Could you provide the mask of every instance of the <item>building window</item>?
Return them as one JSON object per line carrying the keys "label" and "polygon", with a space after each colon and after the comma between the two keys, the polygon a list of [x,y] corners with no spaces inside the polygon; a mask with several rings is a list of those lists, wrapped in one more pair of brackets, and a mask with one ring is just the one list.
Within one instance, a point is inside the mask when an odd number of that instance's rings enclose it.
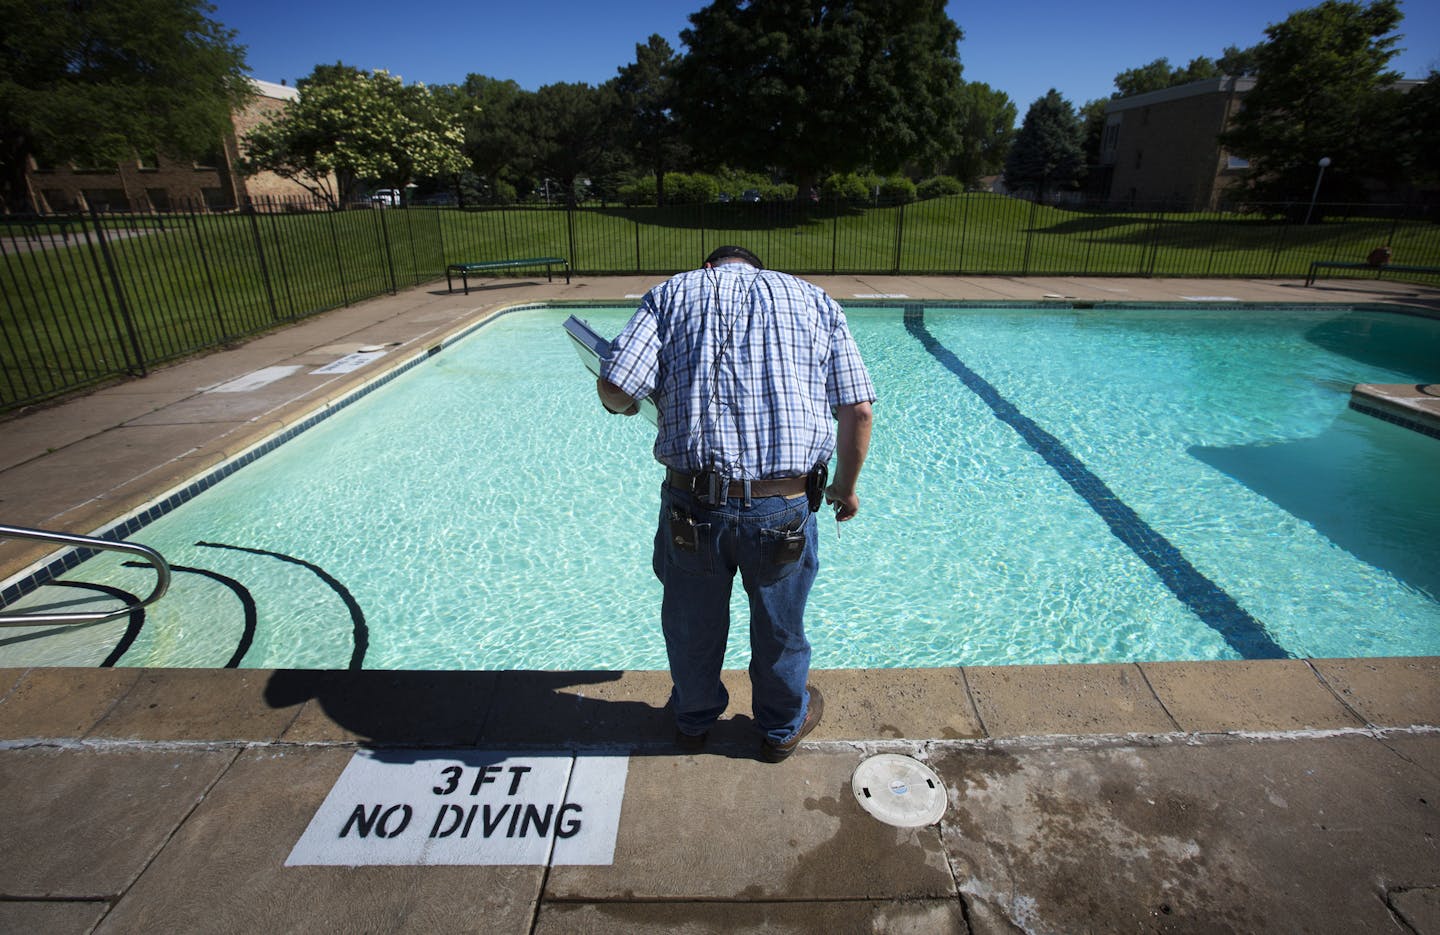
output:
{"label": "building window", "polygon": [[196,170],[215,170],[224,165],[224,153],[218,144],[210,150],[196,158],[193,165]]}
{"label": "building window", "polygon": [[1232,170],[1248,169],[1250,165],[1248,159],[1233,155],[1227,155],[1226,168]]}
{"label": "building window", "polygon": [[152,209],[156,211],[169,211],[171,207],[170,195],[167,189],[163,188],[146,188],[146,194]]}
{"label": "building window", "polygon": [[128,211],[130,207],[128,197],[123,189],[84,189],[83,194],[86,202],[91,209],[100,212],[121,212]]}
{"label": "building window", "polygon": [[1101,150],[1102,156],[1101,163],[1113,163],[1120,133],[1120,122],[1107,123],[1103,131]]}
{"label": "building window", "polygon": [[68,212],[76,209],[75,201],[71,193],[63,189],[47,188],[42,190],[42,195],[46,204],[51,212]]}
{"label": "building window", "polygon": [[158,156],[154,151],[137,154],[137,166],[140,171],[153,172],[159,170],[159,163]]}
{"label": "building window", "polygon": [[207,209],[211,211],[228,211],[232,206],[223,188],[201,188],[201,194]]}

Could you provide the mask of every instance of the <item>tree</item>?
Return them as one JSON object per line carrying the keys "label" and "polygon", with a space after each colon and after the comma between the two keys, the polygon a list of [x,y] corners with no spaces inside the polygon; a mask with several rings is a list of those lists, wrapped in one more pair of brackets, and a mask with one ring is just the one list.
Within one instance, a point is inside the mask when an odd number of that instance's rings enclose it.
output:
{"label": "tree", "polygon": [[1168,60],[1162,57],[1146,65],[1124,71],[1115,76],[1114,83],[1117,90],[1111,98],[1121,98],[1149,92],[1220,76],[1221,71],[1214,60],[1202,56],[1191,60],[1184,68],[1171,67]]}
{"label": "tree", "polygon": [[665,205],[664,173],[675,164],[681,148],[673,112],[674,96],[674,70],[679,59],[666,40],[657,34],[652,34],[645,45],[636,45],[636,62],[620,68],[615,85],[623,112],[628,118],[627,135],[630,147],[642,164],[653,173],[656,183],[657,204]]}
{"label": "tree", "polygon": [[247,77],[243,48],[235,43],[235,33],[207,17],[214,8],[198,0],[0,0],[0,152],[0,185],[6,207],[25,211],[29,199],[24,177],[32,157],[51,164],[73,160],[88,165],[111,165],[134,158],[137,152],[193,157],[213,150],[231,129],[230,116],[254,94]]}
{"label": "tree", "polygon": [[525,174],[531,171],[531,146],[523,124],[527,113],[526,102],[531,95],[514,82],[471,73],[459,90],[470,105],[463,115],[464,151],[475,173],[486,181],[488,201],[501,201],[504,193]]}
{"label": "tree", "polygon": [[1368,4],[1327,0],[1317,7],[1299,11],[1266,29],[1267,40],[1256,50],[1257,77],[1230,129],[1221,136],[1222,145],[1251,162],[1244,185],[1249,199],[1261,201],[1306,201],[1311,197],[1321,157],[1329,158],[1321,201],[1362,197],[1365,178],[1392,180],[1399,174],[1399,150],[1392,143],[1399,132],[1400,94],[1391,87],[1399,76],[1386,69],[1398,37],[1393,34],[1401,19],[1396,0],[1374,0]]}
{"label": "tree", "polygon": [[1432,70],[1424,83],[1406,94],[1402,105],[1403,115],[1401,126],[1405,129],[1400,141],[1410,181],[1417,186],[1434,190],[1440,187],[1440,72]]}
{"label": "tree", "polygon": [[598,88],[582,83],[557,83],[541,87],[525,100],[524,128],[530,144],[534,169],[543,177],[557,182],[567,202],[574,202],[576,181],[597,166],[606,150],[612,147],[618,107],[618,98],[611,83]]}
{"label": "tree", "polygon": [[317,66],[311,75],[296,84],[300,95],[278,118],[251,131],[244,140],[247,173],[268,170],[294,180],[333,207],[353,201],[363,180],[374,180],[393,188],[402,188],[417,176],[459,172],[467,165],[462,150],[463,132],[445,106],[423,85],[405,85],[401,79],[384,71],[363,72],[345,64]]}
{"label": "tree", "polygon": [[783,167],[797,184],[797,197],[805,198],[817,180],[832,171],[844,172],[866,167],[888,172],[913,159],[936,160],[953,148],[961,69],[956,47],[962,32],[945,12],[945,0],[716,0],[690,16],[691,27],[680,34],[689,51],[676,68],[676,108],[691,146],[714,164],[726,163],[753,169]]}
{"label": "tree", "polygon": [[972,185],[984,176],[998,174],[1003,168],[1006,156],[1015,137],[1016,107],[1005,93],[978,82],[964,82],[959,95],[958,144],[949,162],[948,172],[967,185]]}
{"label": "tree", "polygon": [[1073,183],[1084,164],[1081,141],[1082,129],[1072,106],[1053,88],[1030,106],[1005,163],[1005,182],[1011,190],[1033,188],[1039,201],[1051,187]]}
{"label": "tree", "polygon": [[1221,74],[1236,77],[1252,77],[1258,74],[1258,52],[1261,45],[1257,45],[1243,50],[1235,46],[1227,46],[1216,64]]}

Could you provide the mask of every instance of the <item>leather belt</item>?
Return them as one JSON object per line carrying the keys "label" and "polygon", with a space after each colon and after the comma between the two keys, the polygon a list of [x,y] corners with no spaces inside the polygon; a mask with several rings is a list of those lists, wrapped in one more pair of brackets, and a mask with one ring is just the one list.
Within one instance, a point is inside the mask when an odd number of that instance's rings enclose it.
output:
{"label": "leather belt", "polygon": [[[750,496],[754,498],[773,497],[777,496],[786,497],[803,496],[806,492],[807,480],[805,476],[750,481]],[[667,468],[666,477],[670,486],[702,496],[708,496],[710,475],[707,473],[689,474]],[[731,481],[726,494],[731,498],[741,498],[745,496],[744,481]]]}

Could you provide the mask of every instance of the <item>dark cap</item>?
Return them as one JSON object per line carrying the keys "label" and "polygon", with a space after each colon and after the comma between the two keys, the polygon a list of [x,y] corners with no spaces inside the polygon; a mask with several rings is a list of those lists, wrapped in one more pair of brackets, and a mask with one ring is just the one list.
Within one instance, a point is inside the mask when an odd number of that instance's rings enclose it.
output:
{"label": "dark cap", "polygon": [[727,259],[738,259],[758,269],[764,270],[764,265],[757,256],[743,247],[729,245],[716,248],[705,260],[703,265],[710,266]]}

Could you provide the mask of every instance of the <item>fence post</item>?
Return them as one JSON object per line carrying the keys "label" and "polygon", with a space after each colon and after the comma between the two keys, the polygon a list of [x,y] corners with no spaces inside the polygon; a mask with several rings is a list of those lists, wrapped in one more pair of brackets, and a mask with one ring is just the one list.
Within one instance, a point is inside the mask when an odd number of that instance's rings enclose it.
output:
{"label": "fence post", "polygon": [[[273,197],[265,197],[265,203],[269,209],[267,213],[270,218],[270,228],[274,245],[274,255],[278,267],[280,284],[284,291],[290,313],[287,318],[292,321],[302,313],[294,311],[296,304],[290,282],[291,278],[288,274],[284,247],[284,243],[280,236],[280,226],[276,201]],[[252,199],[250,205],[254,206],[256,200]]]}
{"label": "fence post", "polygon": [[1148,278],[1153,278],[1158,255],[1161,226],[1165,212],[1161,206],[1151,218],[1150,256],[1145,274]]}
{"label": "fence post", "polygon": [[572,270],[577,266],[577,256],[575,246],[575,209],[573,193],[567,201],[566,210],[569,259]]}
{"label": "fence post", "polygon": [[371,208],[379,218],[378,222],[381,232],[382,246],[391,285],[390,293],[395,296],[398,292],[391,245],[388,228],[385,218],[387,208],[382,205]]}
{"label": "fence post", "polygon": [[437,233],[437,241],[439,249],[439,264],[442,269],[446,266],[447,261],[445,244],[444,231],[445,207],[437,205],[435,213]]}
{"label": "fence post", "polygon": [[218,338],[222,341],[230,340],[230,336],[219,295],[215,285],[213,273],[206,250],[198,217],[195,212],[193,201],[188,201],[190,224],[194,234],[201,261],[201,265],[215,310]]}
{"label": "fence post", "polygon": [[632,223],[634,227],[635,235],[635,250],[636,272],[638,275],[642,270],[641,261],[641,242],[640,225],[638,217],[632,217]]}
{"label": "fence post", "polygon": [[963,207],[961,225],[960,249],[956,259],[955,274],[962,274],[964,267],[965,251],[968,235],[968,216],[970,204],[972,200],[972,193],[966,192],[961,195]]}
{"label": "fence post", "polygon": [[119,277],[117,268],[104,235],[97,210],[92,203],[89,208],[100,253],[102,257],[115,295],[116,303],[133,354],[138,375],[144,376],[147,372],[146,364],[139,335],[126,301],[123,286]]}
{"label": "fence post", "polygon": [[901,203],[898,208],[895,231],[895,247],[893,267],[893,274],[897,275],[900,273],[903,241],[903,233],[905,209],[905,204]]}
{"label": "fence post", "polygon": [[1038,212],[1039,201],[1041,196],[1037,191],[1036,198],[1032,200],[1026,232],[1025,245],[1023,255],[1021,275],[1024,276],[1029,274],[1032,240]]}
{"label": "fence post", "polygon": [[1273,277],[1278,266],[1280,257],[1290,224],[1290,204],[1286,203],[1281,214],[1281,221],[1272,253],[1269,271],[1263,275]]}
{"label": "fence post", "polygon": [[329,226],[335,253],[336,267],[341,290],[342,302],[346,307],[350,304],[344,271],[341,246],[336,228],[336,216],[340,209],[332,205],[327,212],[330,218]]}
{"label": "fence post", "polygon": [[833,276],[836,272],[838,259],[838,223],[841,206],[840,196],[837,193],[832,199],[832,248],[831,269],[830,271]]}
{"label": "fence post", "polygon": [[247,204],[242,210],[249,218],[255,245],[257,259],[259,263],[266,295],[270,307],[272,319],[278,322],[280,318],[270,278],[257,218],[253,202],[247,200]]}

